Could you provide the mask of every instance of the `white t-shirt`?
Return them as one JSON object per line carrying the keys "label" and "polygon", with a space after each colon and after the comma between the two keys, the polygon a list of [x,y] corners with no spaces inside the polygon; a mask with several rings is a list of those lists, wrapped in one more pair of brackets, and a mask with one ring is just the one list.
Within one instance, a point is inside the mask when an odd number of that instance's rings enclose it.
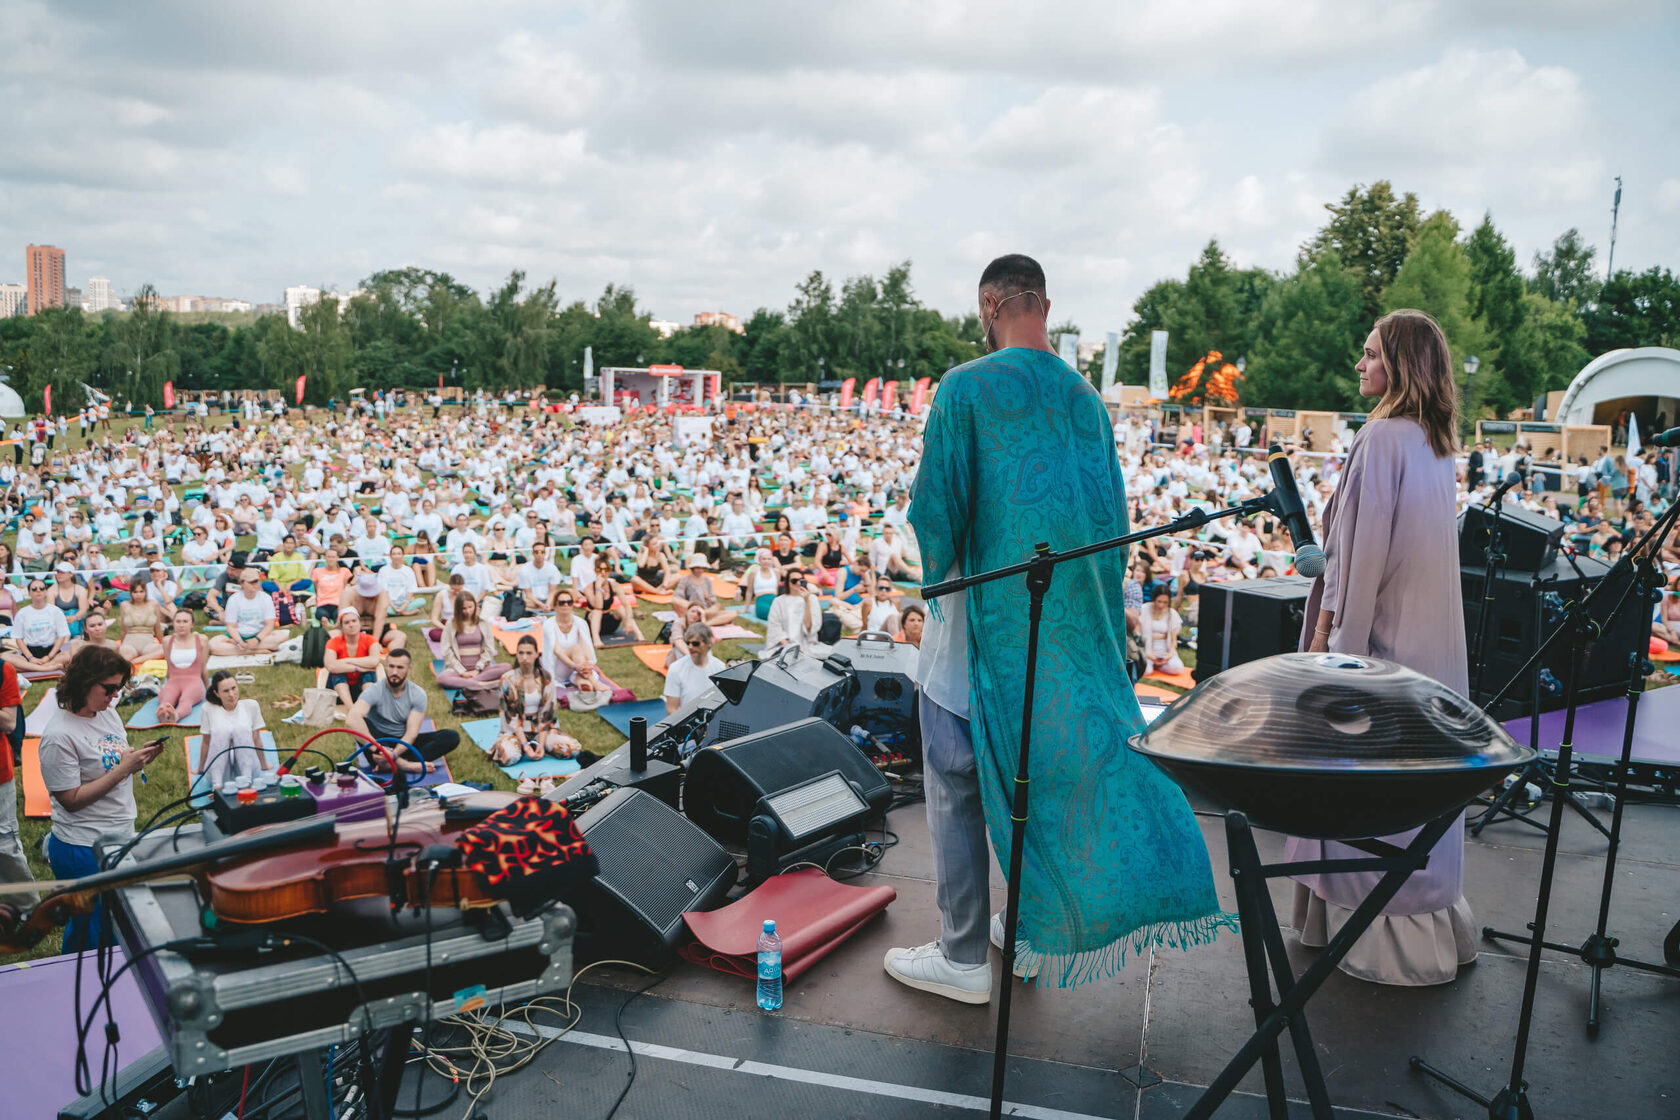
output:
{"label": "white t-shirt", "polygon": [[586,556],[580,551],[571,558],[570,565],[570,573],[571,585],[575,588],[581,588],[594,583],[594,555]]}
{"label": "white t-shirt", "polygon": [[[944,596],[930,605],[919,656],[916,679],[927,698],[963,720],[969,717],[969,682],[965,591]],[[962,575],[960,564],[955,562],[943,578],[949,580]]]}
{"label": "white t-shirt", "polygon": [[451,570],[451,575],[460,574],[463,578],[465,589],[478,597],[490,591],[494,582],[494,576],[488,565],[481,561],[471,565],[463,563],[458,564]]}
{"label": "white t-shirt", "polygon": [[402,610],[418,588],[418,582],[411,566],[405,563],[400,567],[394,564],[388,563],[378,573],[380,585],[389,595],[391,607],[397,610]]}
{"label": "white t-shirt", "polygon": [[564,670],[558,658],[558,652],[579,644],[592,649],[593,643],[589,627],[581,615],[574,613],[571,627],[563,631],[555,618],[551,617],[544,621],[541,633],[541,659],[543,667],[558,683],[568,683],[571,675],[569,670]]}
{"label": "white t-shirt", "polygon": [[539,600],[545,599],[551,589],[560,584],[561,576],[558,568],[550,561],[538,568],[533,561],[520,565],[517,570],[519,589],[530,593]]}
{"label": "white t-shirt", "polygon": [[[87,718],[59,709],[50,721],[39,745],[39,759],[43,781],[49,792],[66,792],[99,778],[119,763],[129,749],[123,720],[113,707]],[[55,799],[52,804],[52,832],[63,843],[88,847],[103,835],[132,836],[136,812],[132,775],[119,783],[105,796],[79,810],[69,810]]]}
{"label": "white t-shirt", "polygon": [[266,622],[277,617],[271,596],[259,592],[255,597],[248,597],[241,591],[229,597],[224,606],[224,616],[231,631],[246,639],[252,638],[259,634]]}
{"label": "white t-shirt", "polygon": [[204,777],[211,788],[222,785],[230,778],[254,776],[262,771],[262,761],[258,746],[258,733],[266,726],[259,703],[254,699],[240,699],[231,713],[218,704],[207,703],[202,706],[202,730],[209,748],[209,763]]}
{"label": "white t-shirt", "polygon": [[49,603],[46,607],[37,609],[27,604],[15,610],[11,634],[28,647],[49,648],[59,639],[68,640],[70,636],[67,619],[61,611]]}
{"label": "white t-shirt", "polygon": [[713,654],[708,652],[705,665],[695,665],[692,656],[686,656],[670,666],[662,695],[667,698],[675,698],[680,706],[696,698],[713,686],[711,676],[726,669],[726,665]]}

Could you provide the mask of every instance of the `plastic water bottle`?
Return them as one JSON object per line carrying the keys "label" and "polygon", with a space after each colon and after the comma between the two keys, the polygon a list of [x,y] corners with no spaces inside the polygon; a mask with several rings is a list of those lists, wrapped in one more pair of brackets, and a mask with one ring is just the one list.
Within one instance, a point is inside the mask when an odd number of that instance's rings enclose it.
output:
{"label": "plastic water bottle", "polygon": [[777,933],[774,920],[765,920],[757,946],[758,977],[757,988],[757,1003],[762,1011],[776,1011],[782,1007],[782,941]]}

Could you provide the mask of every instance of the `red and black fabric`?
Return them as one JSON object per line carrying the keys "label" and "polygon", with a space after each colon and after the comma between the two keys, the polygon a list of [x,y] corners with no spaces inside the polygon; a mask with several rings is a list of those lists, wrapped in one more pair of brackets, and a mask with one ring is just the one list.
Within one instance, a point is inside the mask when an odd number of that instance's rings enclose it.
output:
{"label": "red and black fabric", "polygon": [[519,917],[530,917],[557,901],[565,901],[573,888],[598,874],[598,862],[565,805],[538,798],[524,797],[514,802],[458,835],[454,843],[462,855],[463,866],[481,874],[491,894],[508,901]]}

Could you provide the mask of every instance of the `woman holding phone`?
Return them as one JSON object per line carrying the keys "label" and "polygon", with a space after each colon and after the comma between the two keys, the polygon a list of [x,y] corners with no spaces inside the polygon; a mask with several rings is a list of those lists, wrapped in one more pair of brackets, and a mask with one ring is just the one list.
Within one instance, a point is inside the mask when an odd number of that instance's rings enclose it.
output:
{"label": "woman holding phone", "polygon": [[[132,674],[131,664],[120,654],[109,648],[86,646],[72,657],[57,687],[58,707],[41,738],[39,755],[42,779],[52,798],[52,824],[46,847],[54,877],[73,880],[99,871],[92,844],[103,835],[132,836],[136,811],[132,779],[159,756],[168,737],[157,738],[130,749],[124,725],[113,704]],[[72,918],[66,926],[62,951],[68,953],[99,946],[104,928],[102,903],[91,914]]]}

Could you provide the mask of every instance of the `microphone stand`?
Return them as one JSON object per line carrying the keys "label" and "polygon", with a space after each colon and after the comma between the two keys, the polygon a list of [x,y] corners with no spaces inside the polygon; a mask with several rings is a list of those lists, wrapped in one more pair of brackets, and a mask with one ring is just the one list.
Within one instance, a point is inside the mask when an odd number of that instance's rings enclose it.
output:
{"label": "microphone stand", "polygon": [[1037,542],[1031,559],[984,572],[962,576],[924,587],[923,599],[931,600],[1011,576],[1024,575],[1029,595],[1028,636],[1018,763],[1013,787],[1011,848],[1007,867],[1008,885],[1002,950],[1004,979],[998,1010],[990,1106],[990,1120],[999,1120],[1002,1113],[1012,995],[1012,989],[1025,830],[1029,815],[1029,763],[1039,638],[1043,606],[1056,567],[1063,563],[1163,536],[1199,529],[1212,521],[1233,516],[1247,516],[1267,510],[1277,512],[1270,493],[1212,513],[1198,509],[1164,525],[1061,551],[1052,551],[1047,542]]}
{"label": "microphone stand", "polygon": [[[1634,557],[1657,547],[1680,518],[1680,503],[1673,504],[1584,598],[1566,603],[1564,619],[1526,663],[1483,709],[1490,712],[1505,700],[1515,685],[1564,641],[1570,649],[1565,672],[1565,726],[1550,780],[1553,797],[1531,937],[1511,937],[1528,943],[1529,951],[1511,1070],[1506,1085],[1489,1099],[1414,1054],[1409,1066],[1486,1109],[1489,1120],[1532,1120],[1534,1114],[1523,1078],[1543,950],[1549,947],[1580,954],[1589,964],[1595,964],[1594,982],[1600,969],[1616,962],[1590,939],[1579,949],[1546,942],[1545,935],[1558,849],[1573,760],[1573,738],[1579,702],[1578,681],[1587,646],[1602,628],[1591,619],[1590,608],[1606,587],[1612,586],[1618,574],[1629,575]],[[1603,625],[1610,626],[1641,581],[1631,578]],[[1624,734],[1624,761],[1631,749],[1632,716]],[[1643,658],[1636,649],[1633,674],[1643,668]],[[1670,972],[1661,966],[1644,965],[1651,971]],[[1589,951],[1597,955],[1599,963],[1588,959]],[[1607,906],[1607,889],[1600,904]]]}

